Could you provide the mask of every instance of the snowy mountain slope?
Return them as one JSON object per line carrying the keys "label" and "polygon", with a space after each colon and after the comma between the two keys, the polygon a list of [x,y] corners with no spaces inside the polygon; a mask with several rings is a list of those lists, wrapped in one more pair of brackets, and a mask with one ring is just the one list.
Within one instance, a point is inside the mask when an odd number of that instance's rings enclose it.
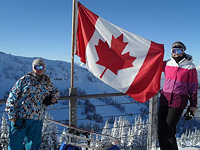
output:
{"label": "snowy mountain slope", "polygon": [[[32,70],[32,61],[36,58],[30,58],[18,56],[15,56],[1,52],[0,53],[0,99],[7,98],[9,92],[15,83],[19,78]],[[74,72],[74,87],[76,87],[87,94],[99,94],[106,93],[119,92],[105,84],[95,77],[85,68],[75,65]],[[46,73],[51,79],[55,86],[60,90],[62,95],[68,95],[68,89],[70,86],[70,70],[71,64],[67,62],[61,61],[48,60],[44,59],[46,66],[47,66]],[[96,113],[102,116],[121,115],[133,113],[137,113],[142,106],[144,105],[140,104],[136,104],[135,103],[128,105],[124,105],[125,111],[121,111],[112,105],[104,107],[96,107]],[[63,120],[68,118],[68,110],[57,110],[55,111],[50,111],[51,115],[52,113],[55,120]],[[118,97],[114,97],[110,99],[120,102],[118,103],[125,103],[135,101],[125,96]],[[91,104],[96,105],[105,105],[106,103],[101,100],[97,99],[90,99]],[[83,114],[84,108],[81,108],[78,112],[78,118],[83,118],[86,116],[80,114]],[[63,105],[61,104],[54,107],[63,107]],[[132,119],[134,117],[128,117]],[[59,115],[64,114],[66,115]]]}
{"label": "snowy mountain slope", "polygon": [[[6,91],[9,91],[14,84],[20,77],[29,72],[32,70],[32,62],[34,58],[29,58],[17,56],[10,55],[2,53],[0,53],[0,80],[1,82],[0,87],[1,89],[0,98],[4,98],[3,97]],[[44,59],[45,62],[47,67],[46,73],[50,77],[52,81],[60,90],[62,92],[69,88],[70,84],[70,67],[71,67],[70,63],[59,61],[48,60]],[[74,74],[74,79],[75,87],[77,87],[83,89],[87,89],[86,91],[90,93],[97,93],[97,92],[101,93],[103,91],[100,89],[105,89],[109,92],[112,92],[116,90],[114,90],[108,86],[104,84],[99,80],[93,77],[93,75],[83,68],[75,65]],[[98,84],[100,86],[95,86]],[[85,86],[86,84],[87,82],[87,86]]]}
{"label": "snowy mountain slope", "polygon": [[[0,99],[8,97],[8,93],[17,80],[22,76],[32,70],[32,61],[36,58],[30,58],[18,56],[15,56],[1,52],[0,53]],[[83,64],[76,64],[74,70],[74,86],[78,88],[78,90],[83,91],[87,94],[107,93],[114,92],[119,92],[105,84],[95,77],[87,70]],[[68,95],[68,89],[70,86],[70,70],[71,64],[67,62],[62,61],[48,60],[44,59],[47,67],[46,73],[47,73],[56,87],[60,90],[62,95]],[[122,105],[125,109],[125,111],[121,111],[115,107],[111,105],[107,106],[102,106],[96,107],[96,113],[102,116],[121,115],[133,113],[138,113],[139,109],[144,107],[144,104],[134,103],[127,105]],[[63,120],[68,118],[68,110],[58,110],[54,111],[50,111],[53,115],[54,119],[59,120]],[[134,102],[134,100],[126,96],[122,96],[118,97],[113,97],[110,99],[120,102],[118,103]],[[96,105],[105,105],[106,103],[99,99],[89,99],[91,104]],[[87,116],[83,114],[84,108],[80,108],[78,111],[78,118],[83,118]],[[200,66],[197,66],[198,74],[198,78],[200,82]],[[161,82],[161,89],[164,81],[164,75],[162,75]],[[64,106],[58,104],[54,107],[59,107]],[[131,120],[134,118],[130,115],[129,119]],[[63,113],[65,115],[59,115]],[[81,102],[84,103],[83,99]]]}

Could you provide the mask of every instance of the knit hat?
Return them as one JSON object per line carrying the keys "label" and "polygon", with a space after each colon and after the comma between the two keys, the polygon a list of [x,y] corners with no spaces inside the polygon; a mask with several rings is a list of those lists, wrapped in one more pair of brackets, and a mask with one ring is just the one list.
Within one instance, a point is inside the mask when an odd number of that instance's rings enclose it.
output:
{"label": "knit hat", "polygon": [[38,59],[33,60],[32,65],[32,69],[34,69],[34,66],[39,65],[46,67],[44,61],[42,59],[38,58]]}
{"label": "knit hat", "polygon": [[179,41],[177,41],[172,44],[172,48],[180,48],[184,49],[184,52],[186,50],[186,46],[181,42]]}

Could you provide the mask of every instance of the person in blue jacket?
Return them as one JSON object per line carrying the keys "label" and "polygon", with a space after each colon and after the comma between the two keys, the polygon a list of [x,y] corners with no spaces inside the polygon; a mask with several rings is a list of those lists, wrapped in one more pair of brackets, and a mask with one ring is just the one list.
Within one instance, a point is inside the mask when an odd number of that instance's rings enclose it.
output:
{"label": "person in blue jacket", "polygon": [[44,61],[41,59],[35,59],[32,64],[33,71],[29,73],[20,78],[16,83],[12,89],[7,100],[6,105],[6,111],[8,115],[9,120],[11,121],[10,125],[9,138],[9,145],[8,150],[39,150],[41,142],[42,129],[45,109],[46,109],[46,106],[52,104],[56,102],[60,95],[58,89],[56,89],[50,79],[45,73],[46,67]]}

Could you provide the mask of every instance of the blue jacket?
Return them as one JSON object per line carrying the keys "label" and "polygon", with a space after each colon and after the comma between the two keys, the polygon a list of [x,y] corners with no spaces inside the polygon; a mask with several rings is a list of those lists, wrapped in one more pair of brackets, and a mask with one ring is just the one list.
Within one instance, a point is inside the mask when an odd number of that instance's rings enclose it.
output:
{"label": "blue jacket", "polygon": [[47,75],[45,75],[40,79],[42,80],[38,80],[35,74],[36,73],[31,72],[24,76],[19,79],[14,86],[11,91],[7,100],[6,105],[6,111],[8,115],[9,119],[14,118],[33,119],[38,120],[42,120],[44,117],[44,112],[46,108],[46,107],[43,103],[44,98],[51,94],[53,98],[59,99],[60,94],[58,90],[54,88],[54,86]]}

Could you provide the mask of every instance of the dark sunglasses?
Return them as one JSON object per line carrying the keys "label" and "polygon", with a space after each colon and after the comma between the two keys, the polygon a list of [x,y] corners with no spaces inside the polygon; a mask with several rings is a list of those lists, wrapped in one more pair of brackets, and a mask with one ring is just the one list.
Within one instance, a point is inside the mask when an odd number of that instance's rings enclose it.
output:
{"label": "dark sunglasses", "polygon": [[39,70],[45,70],[45,66],[41,65],[36,65],[35,64],[34,69],[38,71]]}
{"label": "dark sunglasses", "polygon": [[177,54],[183,54],[184,53],[184,49],[178,48],[173,48],[172,51],[172,53]]}

